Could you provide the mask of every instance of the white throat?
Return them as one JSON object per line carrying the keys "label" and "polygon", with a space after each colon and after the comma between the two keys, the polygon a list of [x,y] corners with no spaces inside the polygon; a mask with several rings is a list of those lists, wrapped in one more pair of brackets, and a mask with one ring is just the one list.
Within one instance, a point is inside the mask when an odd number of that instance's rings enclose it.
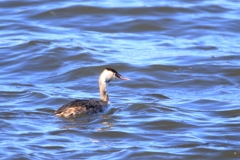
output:
{"label": "white throat", "polygon": [[110,82],[113,76],[113,73],[109,71],[105,70],[100,74],[99,81],[100,96],[100,100],[102,101],[107,102],[109,101],[107,90],[107,83]]}

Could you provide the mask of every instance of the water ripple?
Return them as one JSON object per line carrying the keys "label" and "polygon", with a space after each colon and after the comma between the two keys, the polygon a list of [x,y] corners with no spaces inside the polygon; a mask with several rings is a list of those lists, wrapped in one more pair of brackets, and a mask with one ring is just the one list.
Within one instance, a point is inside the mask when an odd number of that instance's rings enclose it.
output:
{"label": "water ripple", "polygon": [[[221,0],[197,1],[180,0],[168,1],[112,1],[56,1],[52,2],[35,0],[35,1],[24,0],[22,1],[7,1],[1,2],[0,10],[4,13],[0,18],[1,22],[0,59],[0,76],[1,136],[0,140],[1,150],[0,154],[3,159],[56,159],[161,159],[204,159],[235,160],[240,158],[239,145],[239,117],[240,113],[239,104],[239,59],[239,5],[234,1]],[[109,96],[111,104],[108,110],[103,114],[91,115],[65,119],[56,117],[52,114],[58,107],[74,99],[98,99],[99,95],[98,80],[99,74],[106,67],[111,67],[132,80],[127,82],[116,81],[109,84]]]}

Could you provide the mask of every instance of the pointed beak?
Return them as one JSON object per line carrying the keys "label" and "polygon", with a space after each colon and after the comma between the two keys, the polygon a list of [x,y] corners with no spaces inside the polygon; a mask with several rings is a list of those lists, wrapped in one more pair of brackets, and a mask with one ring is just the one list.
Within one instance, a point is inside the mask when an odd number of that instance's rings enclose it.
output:
{"label": "pointed beak", "polygon": [[121,76],[120,76],[117,78],[124,80],[129,80],[131,79]]}

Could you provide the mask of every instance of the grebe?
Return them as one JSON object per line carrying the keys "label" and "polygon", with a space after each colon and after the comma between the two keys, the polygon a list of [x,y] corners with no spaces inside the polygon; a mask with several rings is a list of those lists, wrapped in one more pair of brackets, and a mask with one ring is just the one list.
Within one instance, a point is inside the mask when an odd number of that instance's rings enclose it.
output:
{"label": "grebe", "polygon": [[74,117],[78,115],[85,114],[93,114],[97,113],[102,112],[106,109],[109,101],[108,97],[107,88],[107,83],[114,79],[131,80],[122,76],[115,70],[111,68],[105,68],[101,74],[100,73],[99,79],[100,97],[100,101],[92,100],[78,100],[72,101],[68,103],[63,105],[57,110],[56,110],[54,114],[59,117],[63,117],[67,118],[70,117]]}

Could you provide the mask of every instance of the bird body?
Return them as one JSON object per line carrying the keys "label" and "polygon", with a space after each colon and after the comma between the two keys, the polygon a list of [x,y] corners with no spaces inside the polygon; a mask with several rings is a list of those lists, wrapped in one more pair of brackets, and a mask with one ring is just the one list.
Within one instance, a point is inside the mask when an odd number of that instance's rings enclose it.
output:
{"label": "bird body", "polygon": [[63,105],[57,110],[56,110],[54,114],[59,117],[65,117],[65,118],[69,117],[73,117],[84,114],[94,114],[102,112],[107,108],[109,101],[107,90],[107,83],[114,79],[130,80],[130,79],[123,77],[115,70],[111,68],[106,68],[100,75],[99,79],[100,99],[99,101],[95,100],[78,100],[72,101],[68,103]]}
{"label": "bird body", "polygon": [[108,103],[100,101],[92,100],[75,100],[63,105],[56,111],[55,110],[55,115],[57,115],[59,117],[74,117],[78,115],[85,114],[95,114],[101,112],[103,112],[107,107]]}

